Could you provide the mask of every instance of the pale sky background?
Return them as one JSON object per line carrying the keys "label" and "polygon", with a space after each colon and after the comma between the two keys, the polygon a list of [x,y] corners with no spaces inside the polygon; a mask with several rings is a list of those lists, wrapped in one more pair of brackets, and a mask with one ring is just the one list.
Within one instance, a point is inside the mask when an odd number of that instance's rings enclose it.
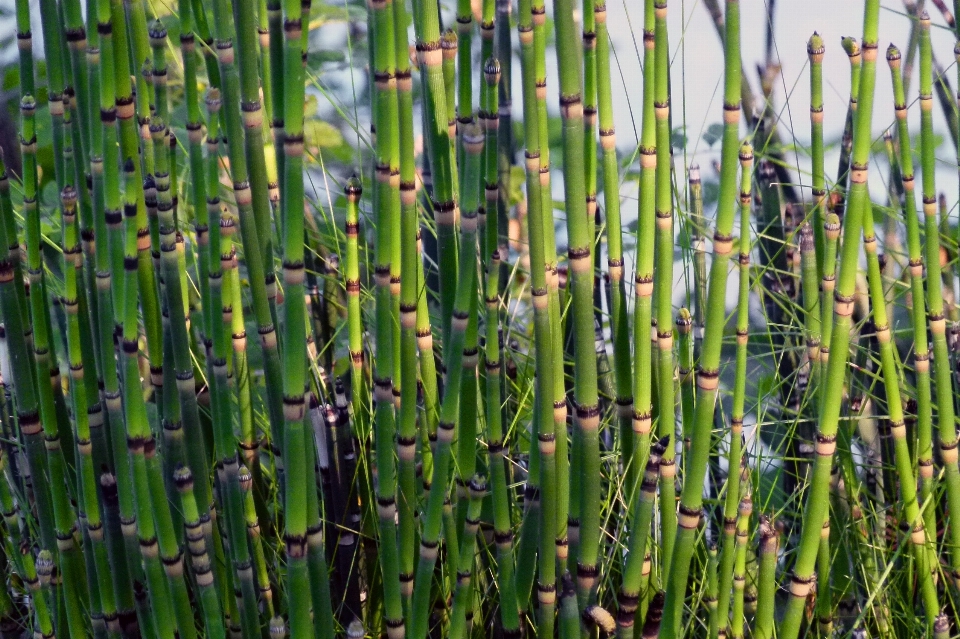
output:
{"label": "pale sky background", "polygon": [[[782,138],[809,144],[809,81],[806,41],[816,29],[827,43],[824,65],[825,137],[828,142],[840,138],[849,90],[849,64],[839,42],[843,35],[862,37],[862,0],[777,0],[775,23],[775,56],[783,67],[774,94]],[[702,0],[669,0],[668,19],[672,66],[672,98],[674,127],[686,122],[689,141],[686,162],[698,161],[706,178],[711,176],[710,162],[719,152],[719,143],[712,150],[701,140],[701,132],[712,123],[721,121],[723,58],[721,44]],[[613,49],[613,91],[618,147],[629,153],[637,142],[633,119],[642,98],[641,55],[638,51],[642,28],[642,0],[608,0],[607,14]],[[877,94],[873,132],[878,138],[886,127],[894,123],[889,72],[883,56],[889,42],[906,48],[910,24],[901,0],[881,0]],[[760,93],[755,68],[764,58],[767,16],[766,0],[740,0],[743,63],[755,92]],[[934,54],[956,87],[956,71],[953,53],[954,38],[937,9],[930,2]],[[938,149],[938,188],[947,192],[951,202],[957,201],[956,156],[949,142]],[[328,23],[312,33],[313,48],[346,50],[346,30],[342,23]],[[557,97],[556,57],[552,50],[548,52],[548,97],[555,112]],[[0,7],[10,12],[0,20],[0,38],[13,37],[12,0],[0,0]],[[328,71],[320,78],[349,89],[351,70]],[[521,114],[519,60],[514,59],[514,116]],[[32,0],[34,44],[43,47],[37,0]],[[15,63],[16,49],[13,45],[0,52],[0,63]],[[945,122],[938,103],[934,109],[936,129],[945,134]],[[915,103],[910,110],[911,132],[919,130],[919,113]],[[366,81],[364,68],[353,68],[353,81],[359,84]],[[159,11],[176,4],[168,0],[152,0]],[[827,157],[828,174],[836,169],[836,154]],[[916,99],[917,81],[913,82],[908,102]],[[321,113],[334,110],[320,97]],[[882,197],[883,183],[877,182],[875,194]],[[630,185],[624,185],[623,196],[630,197]],[[445,0],[448,12],[452,11],[453,0]],[[547,2],[548,12],[552,12],[552,2]],[[444,16],[452,24],[452,14]]]}
{"label": "pale sky background", "polygon": [[[863,1],[840,0],[779,0],[776,4],[774,55],[783,67],[774,94],[782,140],[810,144],[809,103],[809,68],[805,43],[816,30],[825,40],[826,52],[823,65],[824,99],[824,136],[828,143],[841,135],[849,93],[849,63],[840,43],[842,36],[862,37]],[[672,65],[672,98],[674,126],[686,122],[688,135],[688,162],[692,157],[702,166],[705,176],[712,174],[710,163],[719,153],[719,142],[711,150],[699,135],[709,124],[721,121],[723,65],[722,48],[708,12],[700,0],[670,0],[668,19]],[[608,23],[623,81],[614,85],[618,141],[624,149],[636,143],[628,100],[635,110],[641,99],[641,66],[633,39],[642,27],[642,2],[615,0],[607,5]],[[900,0],[881,0],[876,96],[873,120],[874,135],[878,137],[895,122],[889,69],[885,60],[885,48],[892,42],[905,51],[911,25]],[[767,6],[765,0],[741,0],[741,35],[743,63],[755,93],[760,93],[755,67],[764,60]],[[943,66],[956,91],[956,69],[953,51],[955,40],[939,12],[928,2],[932,23],[932,42],[935,59]],[[938,189],[945,191],[951,203],[957,202],[956,152],[949,140],[938,149]],[[883,197],[882,175],[871,167],[871,187],[876,197]],[[938,103],[934,102],[934,126],[946,136],[946,124]],[[919,108],[914,102],[910,109],[911,134],[919,132]],[[835,177],[836,154],[828,154],[826,164],[829,179]],[[915,73],[907,103],[916,100],[918,85]],[[808,170],[808,158],[800,157],[802,171]],[[800,176],[809,186],[809,175]]]}
{"label": "pale sky background", "polygon": [[[863,0],[777,0],[776,5],[774,55],[783,68],[773,95],[783,141],[795,140],[802,145],[809,145],[809,76],[806,41],[816,29],[827,44],[824,65],[825,138],[828,143],[840,139],[849,91],[849,64],[839,42],[843,35],[862,37]],[[710,164],[719,156],[719,143],[710,148],[700,136],[710,124],[722,121],[723,54],[721,44],[702,0],[669,0],[668,19],[672,69],[673,126],[686,124],[688,139],[686,157],[677,156],[678,172],[692,161],[699,162],[705,180],[715,177]],[[642,36],[643,0],[608,0],[607,19],[614,52],[612,63],[614,108],[618,145],[623,153],[631,153],[636,143],[635,118],[642,99],[641,53],[637,49]],[[872,130],[878,138],[894,121],[890,76],[883,54],[891,41],[905,50],[911,25],[901,0],[881,0],[876,98]],[[743,64],[755,93],[760,93],[755,68],[764,59],[768,0],[740,0]],[[333,99],[350,114],[351,82],[360,87],[367,81],[365,67],[358,65],[324,70],[319,80],[327,87],[338,87],[337,97],[318,95],[321,114],[334,114]],[[934,104],[934,126],[947,140],[938,150],[937,184],[954,207],[958,199],[957,162],[939,103]],[[956,91],[956,68],[953,52],[954,38],[937,9],[927,1],[931,13],[934,56],[944,68]],[[345,23],[329,22],[311,32],[312,48],[349,51]],[[553,112],[557,111],[556,55],[551,49],[548,53],[548,98]],[[0,20],[0,39],[13,37],[12,0],[0,0],[0,8],[10,12]],[[919,131],[919,110],[915,102],[918,84],[915,76],[909,93],[911,134]],[[629,202],[637,192],[633,184],[623,183],[621,192],[625,222],[636,214]],[[871,166],[871,189],[877,200],[885,199],[883,178],[887,172]],[[519,118],[522,108],[519,61],[514,57],[514,115]],[[32,0],[34,44],[39,54],[42,38],[37,0]],[[801,152],[795,177],[809,186],[808,158]],[[837,152],[828,150],[826,164],[829,180],[835,177]],[[0,63],[15,63],[15,45],[0,51]],[[165,12],[175,7],[173,0],[151,0],[158,11]],[[452,24],[453,0],[442,0],[446,23]],[[370,117],[364,104],[355,112],[362,122]],[[557,198],[562,197],[560,166],[556,168]],[[552,12],[552,2],[547,2],[548,12]],[[324,184],[314,184],[322,192]],[[327,198],[318,192],[321,202]]]}

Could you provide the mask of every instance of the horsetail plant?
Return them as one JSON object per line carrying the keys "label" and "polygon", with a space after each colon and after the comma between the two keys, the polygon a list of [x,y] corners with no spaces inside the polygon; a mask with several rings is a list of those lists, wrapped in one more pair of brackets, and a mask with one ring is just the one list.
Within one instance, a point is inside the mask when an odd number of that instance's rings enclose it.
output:
{"label": "horsetail plant", "polygon": [[[686,138],[665,0],[643,2],[642,80],[626,90],[641,99],[636,156],[615,141],[617,12],[600,0],[519,0],[514,34],[507,0],[456,3],[454,30],[441,31],[441,6],[426,1],[371,0],[366,29],[348,29],[342,61],[328,51],[331,15],[357,24],[357,9],[293,0],[182,0],[169,7],[133,0],[40,0],[39,11],[17,0],[20,156],[0,165],[0,505],[2,516],[0,627],[74,639],[434,636],[798,637],[800,632],[947,637],[960,556],[952,505],[958,485],[951,362],[955,314],[950,192],[936,199],[932,22],[918,9],[915,29],[920,79],[920,146],[908,136],[907,62],[888,48],[897,126],[875,150],[871,134],[880,3],[866,3],[863,42],[844,38],[852,82],[835,183],[826,177],[825,44],[817,33],[810,38],[810,172],[790,180],[789,149],[773,133],[774,67],[763,70],[764,108],[755,115],[740,55],[740,2],[704,3],[723,30],[725,69],[718,189]],[[891,167],[890,214],[869,196],[866,170],[874,152]],[[370,73],[351,99],[323,76],[328,68],[355,69],[366,54]],[[621,182],[637,180],[637,224],[621,215]],[[916,151],[923,170],[923,231],[913,198]],[[41,16],[45,68],[38,67],[29,24]],[[514,41],[519,41],[521,102],[511,104]],[[737,269],[736,311],[727,318],[727,278]],[[559,81],[559,120],[550,107],[547,83]],[[751,313],[755,295],[767,304],[763,327]],[[703,238],[716,201],[712,256]],[[740,130],[741,99],[747,104],[753,132]],[[634,269],[633,300],[624,292],[623,269]],[[521,145],[525,155],[521,185],[512,163]],[[260,345],[248,349],[247,331],[256,327]],[[934,473],[934,432],[943,469]]]}
{"label": "horsetail plant", "polygon": [[869,1],[864,10],[863,61],[853,142],[850,200],[843,222],[842,254],[835,296],[833,328],[830,345],[830,358],[825,372],[824,391],[820,396],[821,418],[818,429],[813,472],[804,510],[804,521],[798,553],[790,581],[790,598],[781,630],[786,639],[793,639],[799,632],[803,604],[810,589],[821,530],[827,513],[830,467],[836,447],[836,435],[842,390],[840,382],[847,361],[860,234],[868,196],[866,190],[867,168],[875,83],[876,39],[878,4]]}
{"label": "horsetail plant", "polygon": [[677,533],[666,592],[663,624],[661,634],[671,639],[679,632],[693,548],[693,539],[701,518],[702,488],[707,468],[710,434],[719,378],[720,344],[724,320],[723,310],[727,275],[727,261],[732,251],[733,204],[736,185],[738,140],[740,113],[740,63],[739,2],[726,2],[726,14],[724,115],[724,130],[722,144],[720,192],[707,301],[707,319],[699,374],[697,378],[698,393],[693,434],[680,502]]}

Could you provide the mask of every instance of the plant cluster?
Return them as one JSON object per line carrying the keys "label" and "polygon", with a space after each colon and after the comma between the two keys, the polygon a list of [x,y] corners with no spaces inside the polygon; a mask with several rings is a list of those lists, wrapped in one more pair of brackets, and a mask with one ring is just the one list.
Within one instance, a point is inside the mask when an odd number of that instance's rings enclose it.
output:
{"label": "plant cluster", "polygon": [[[706,0],[724,41],[723,123],[710,133],[721,144],[715,214],[708,218],[699,166],[677,179],[666,0],[644,0],[638,170],[625,172],[614,129],[611,43],[604,0],[554,0],[550,21],[544,0],[457,0],[454,29],[444,29],[434,0],[367,0],[370,128],[358,176],[338,181],[336,203],[308,195],[308,180],[327,173],[309,118],[311,0],[179,0],[172,16],[141,0],[39,0],[46,73],[35,64],[30,0],[16,0],[22,171],[0,169],[0,509],[2,525],[0,635],[110,639],[445,637],[644,637],[951,636],[960,608],[960,482],[956,404],[960,351],[957,240],[945,198],[936,196],[933,115],[935,89],[957,127],[944,71],[935,76],[928,14],[911,4],[912,34],[906,52],[886,49],[897,124],[883,137],[889,201],[877,203],[868,190],[877,81],[879,0],[865,0],[862,41],[843,39],[852,78],[836,179],[825,168],[822,37],[809,40],[810,171],[793,177],[776,124],[768,75],[755,98],[741,69],[739,1]],[[547,44],[556,47],[559,137],[550,122]],[[621,185],[638,183],[635,233],[621,214]],[[688,308],[675,308],[675,284],[688,279]],[[907,112],[920,109],[920,138],[910,136]],[[49,176],[40,158],[45,134],[52,149]],[[906,99],[916,57],[919,98]],[[728,281],[736,291],[735,312],[727,317]],[[563,202],[553,202],[554,179],[562,179]],[[921,209],[914,191],[919,156]],[[516,71],[523,95],[511,95]]]}

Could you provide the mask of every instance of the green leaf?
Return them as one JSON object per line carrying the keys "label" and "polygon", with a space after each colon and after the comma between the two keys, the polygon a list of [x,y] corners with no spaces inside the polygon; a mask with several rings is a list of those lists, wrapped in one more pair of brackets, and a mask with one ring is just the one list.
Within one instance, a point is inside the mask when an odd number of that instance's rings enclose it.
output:
{"label": "green leaf", "polygon": [[346,61],[346,56],[345,51],[324,49],[325,50],[311,51],[307,57],[307,63],[311,69],[324,63],[340,63]]}
{"label": "green leaf", "polygon": [[713,123],[708,126],[702,137],[705,142],[711,147],[722,137],[724,128],[722,124],[718,123]]}
{"label": "green leaf", "polygon": [[688,141],[685,130],[685,126],[682,125],[675,128],[674,129],[671,134],[671,147],[680,150],[685,149]]}
{"label": "green leaf", "polygon": [[307,147],[328,149],[337,147],[344,143],[344,139],[342,133],[335,127],[329,123],[319,120],[311,120],[304,123],[304,140]]}
{"label": "green leaf", "polygon": [[719,195],[719,183],[715,181],[704,181],[702,184],[702,197],[704,206],[709,206],[714,204],[718,201]]}

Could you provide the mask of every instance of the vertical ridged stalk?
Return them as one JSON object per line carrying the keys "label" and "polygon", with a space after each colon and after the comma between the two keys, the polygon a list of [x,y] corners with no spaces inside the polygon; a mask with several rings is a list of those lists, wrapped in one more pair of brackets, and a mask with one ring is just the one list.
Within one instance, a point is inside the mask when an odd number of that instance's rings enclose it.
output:
{"label": "vertical ridged stalk", "polygon": [[[448,43],[449,39],[441,41],[438,6],[426,0],[416,0],[413,5],[416,45],[424,102],[425,138],[428,162],[432,177],[431,199],[441,256],[441,269],[445,274],[456,273],[455,222],[457,215],[457,179],[452,144],[447,95],[444,80],[444,60],[451,50],[441,42]],[[428,318],[425,293],[421,293],[418,303],[418,343],[421,353],[421,375],[423,379],[427,418],[427,434],[431,436],[438,431],[439,405],[431,335]],[[449,319],[445,311],[441,318],[441,335],[446,338]],[[425,464],[425,480],[430,480],[429,465]],[[423,362],[428,358],[432,361],[424,366]],[[448,310],[442,301],[441,306],[444,311]]]}
{"label": "vertical ridged stalk", "polygon": [[[616,384],[616,400],[621,446],[622,462],[629,478],[635,475],[631,461],[633,450],[632,416],[633,412],[633,373],[630,360],[629,324],[627,318],[626,294],[623,279],[624,267],[619,185],[619,172],[612,104],[611,53],[605,2],[597,2],[594,7],[596,27],[596,45],[599,137],[602,154],[604,212],[606,216],[607,264],[611,290],[610,317]],[[629,489],[633,491],[633,485],[628,482]]]}
{"label": "vertical ridged stalk", "polygon": [[[245,149],[246,129],[249,114],[255,122],[262,117],[259,110],[249,113],[243,111],[241,83],[236,63],[234,41],[235,31],[230,8],[226,0],[214,0],[214,12],[217,29],[215,45],[223,95],[223,119],[229,151],[230,168],[234,195],[238,213],[241,238],[249,279],[254,314],[263,353],[266,384],[266,404],[273,436],[279,445],[281,452],[285,451],[282,424],[284,423],[282,401],[284,376],[281,369],[277,334],[270,306],[266,280],[267,267],[261,254],[261,242],[267,242],[260,235],[251,183],[257,176],[250,173]],[[303,116],[302,103],[296,103],[297,111]],[[285,90],[303,93],[303,88]],[[302,34],[298,29],[298,44]],[[302,221],[303,213],[302,206],[299,212]]]}
{"label": "vertical ridged stalk", "polygon": [[399,573],[401,592],[405,611],[409,614],[413,586],[416,539],[417,484],[416,471],[417,429],[417,374],[418,298],[422,267],[418,252],[419,215],[417,204],[414,148],[412,79],[410,67],[407,34],[407,14],[405,4],[397,1],[394,5],[394,15],[399,123],[400,225],[395,231],[400,253],[400,260],[395,266],[400,274],[400,361],[400,389],[397,436],[398,472]]}
{"label": "vertical ridged stalk", "polygon": [[[426,635],[433,574],[437,558],[444,502],[446,496],[451,457],[451,445],[456,430],[459,405],[463,352],[472,297],[476,295],[476,282],[475,275],[477,216],[479,193],[480,160],[483,147],[483,139],[477,127],[471,125],[465,135],[466,162],[465,171],[472,178],[464,182],[468,187],[464,194],[464,206],[461,219],[460,265],[458,270],[464,276],[457,280],[457,296],[451,328],[451,341],[445,345],[446,369],[445,391],[441,407],[434,464],[434,474],[423,517],[419,559],[413,592],[410,638],[423,639]],[[436,66],[439,71],[440,57],[439,46],[429,53],[436,52]]]}
{"label": "vertical ridged stalk", "polygon": [[911,292],[911,317],[913,325],[913,353],[917,409],[916,414],[917,443],[916,447],[917,469],[921,485],[920,504],[928,504],[923,511],[925,530],[935,531],[936,511],[932,500],[937,481],[934,475],[932,433],[932,394],[930,374],[930,350],[927,331],[926,304],[924,289],[924,259],[916,205],[913,154],[910,143],[904,82],[899,72],[900,58],[888,49],[888,57],[893,85],[900,153],[900,173],[903,189],[902,212],[905,223],[908,252]]}
{"label": "vertical ridged stalk", "polygon": [[823,123],[824,112],[823,107],[823,90],[822,86],[823,60],[825,50],[823,38],[815,31],[807,43],[807,50],[810,66],[810,82],[811,166],[811,193],[814,203],[812,224],[814,231],[818,272],[818,277],[822,277],[825,246],[825,239],[823,227],[824,217],[826,213],[826,194],[824,160]]}
{"label": "vertical ridged stalk", "polygon": [[486,491],[486,482],[482,476],[474,476],[468,483],[469,498],[463,531],[460,541],[459,558],[459,565],[457,570],[456,587],[451,614],[449,634],[450,639],[461,639],[469,635],[473,616],[473,585],[477,534],[480,522],[479,518],[482,499]]}
{"label": "vertical ridged stalk", "polygon": [[598,557],[600,549],[600,495],[599,410],[596,354],[594,345],[593,296],[594,279],[593,272],[591,224],[587,217],[583,152],[584,136],[584,119],[580,72],[571,0],[562,0],[556,4],[555,23],[558,63],[560,70],[560,97],[564,152],[564,192],[568,237],[568,256],[570,272],[575,351],[574,405],[576,413],[574,421],[580,444],[580,470],[579,547],[577,562],[577,584],[579,604],[582,609],[594,599],[598,573]]}
{"label": "vertical ridged stalk", "polygon": [[707,623],[708,631],[708,635],[711,639],[715,639],[719,634],[719,620],[717,608],[717,602],[719,585],[718,580],[718,562],[717,549],[715,544],[711,543],[708,549],[707,572],[705,594],[703,600],[708,610],[708,619]]}
{"label": "vertical ridged stalk", "polygon": [[[937,212],[934,159],[935,144],[932,126],[932,60],[929,16],[922,12],[920,16],[920,66],[919,71],[921,119],[921,157],[923,209],[925,224],[925,253],[927,273],[927,286],[928,326],[932,338],[933,374],[936,391],[940,446],[945,471],[946,497],[950,512],[960,512],[960,471],[957,464],[957,432],[955,420],[954,394],[947,341],[941,275],[941,247]],[[960,584],[960,517],[951,517],[949,524],[949,563],[953,582]]]}
{"label": "vertical ridged stalk", "polygon": [[[260,98],[259,51],[257,29],[257,5],[252,1],[233,0],[232,4],[237,38],[236,44],[240,81],[240,103],[244,129],[244,150],[248,166],[251,197],[258,238],[257,248],[261,256],[264,273],[264,284],[271,308],[275,305],[276,291],[276,281],[273,268],[273,233],[263,131],[264,116]],[[284,84],[302,81],[302,71],[299,79],[284,72]],[[297,99],[286,87],[285,101]],[[279,362],[267,361],[268,369],[275,364],[279,370]],[[274,354],[267,352],[265,357],[273,359]],[[303,28],[301,33],[306,34],[309,28]],[[301,91],[294,89],[292,93],[297,94]],[[309,14],[304,19],[309,21]]]}
{"label": "vertical ridged stalk", "polygon": [[[297,0],[287,0],[283,3],[284,33],[283,56],[284,88],[284,181],[282,191],[283,268],[285,335],[283,342],[283,370],[284,463],[286,471],[284,537],[288,564],[286,577],[291,637],[297,639],[315,636],[317,623],[332,628],[333,620],[321,606],[317,606],[317,586],[311,573],[316,536],[323,530],[313,530],[312,507],[316,499],[315,460],[312,441],[306,435],[307,354],[304,245],[303,110],[304,90],[302,52],[304,27],[301,3]],[[392,449],[386,455],[378,454],[380,464],[392,463]],[[388,608],[388,619],[396,619],[394,611]],[[384,468],[381,477],[387,481],[390,475]],[[378,295],[378,316],[383,299]],[[378,344],[382,344],[382,332],[378,331]],[[315,618],[311,621],[311,603]],[[381,273],[378,264],[378,286]]]}
{"label": "vertical ridged stalk", "polygon": [[101,517],[90,420],[87,408],[87,397],[84,381],[85,373],[80,341],[81,324],[86,318],[81,318],[78,298],[83,264],[77,216],[77,190],[70,184],[61,191],[64,287],[63,304],[67,317],[67,345],[70,376],[70,392],[73,408],[73,422],[78,453],[78,475],[77,500],[82,534],[91,547],[83,548],[88,558],[88,578],[96,578],[90,585],[91,618],[100,615],[104,618],[116,615],[112,580],[104,543],[104,533]]}
{"label": "vertical ridged stalk", "polygon": [[[584,139],[583,153],[584,161],[585,201],[586,213],[595,255],[600,251],[596,226],[598,209],[597,204],[597,160],[598,72],[597,30],[595,0],[583,0],[581,16],[582,28],[583,92]],[[598,311],[601,305],[597,303]],[[596,292],[600,287],[595,287]]]}
{"label": "vertical ridged stalk", "polygon": [[[222,214],[219,193],[218,125],[221,106],[220,91],[211,88],[206,100],[208,112],[207,203],[211,228],[209,252],[209,295],[214,317],[212,323],[211,408],[216,459],[217,477],[226,535],[223,545],[230,557],[222,556],[217,549],[216,562],[230,560],[232,569],[225,571],[226,580],[221,589],[224,597],[224,606],[229,612],[231,632],[241,632],[252,637],[257,631],[258,619],[252,573],[247,552],[246,531],[237,476],[239,463],[232,426],[231,403],[229,384],[229,362],[230,350],[226,313],[231,306],[230,283],[225,270],[232,268],[232,251],[230,237],[234,231],[232,218]],[[238,609],[243,606],[243,616]]]}
{"label": "vertical ridged stalk", "polygon": [[861,47],[853,37],[843,37],[840,44],[848,56],[851,82],[850,94],[841,144],[835,188],[836,202],[834,209],[842,219],[844,214],[848,189],[848,183],[851,177],[851,156],[853,145],[854,128],[858,106],[858,98],[860,86],[862,55]]}
{"label": "vertical ridged stalk", "polygon": [[[485,244],[488,254],[486,266],[485,297],[486,316],[485,367],[485,411],[490,481],[492,494],[495,540],[497,547],[497,580],[501,601],[501,621],[505,635],[514,636],[520,632],[513,551],[512,511],[506,469],[504,465],[505,447],[502,417],[502,354],[500,330],[501,285],[500,276],[505,247],[500,246],[499,216],[488,211]],[[495,58],[486,63],[485,81],[494,85],[488,92],[487,129],[487,145],[492,143],[492,133],[496,134],[500,125],[499,109],[494,96],[500,77],[500,64]],[[488,170],[491,146],[485,146]],[[487,206],[496,205],[487,197]],[[491,184],[487,182],[486,191],[489,195]]]}
{"label": "vertical ridged stalk", "polygon": [[[894,449],[894,463],[899,478],[902,514],[910,528],[911,544],[929,628],[932,628],[939,611],[936,588],[931,572],[927,547],[927,539],[917,497],[916,482],[907,440],[907,433],[899,387],[900,379],[884,295],[874,229],[872,206],[868,206],[863,219],[863,232],[868,271],[868,279],[872,312],[881,359],[881,369],[886,397],[886,405]],[[923,47],[924,32],[921,28],[921,47]],[[921,86],[923,86],[923,75],[921,69]],[[930,230],[928,225],[928,242]]]}
{"label": "vertical ridged stalk", "polygon": [[733,639],[743,639],[745,622],[744,613],[744,604],[746,581],[746,555],[749,533],[749,524],[752,511],[752,503],[750,495],[745,495],[739,504],[736,525],[736,542],[735,559],[733,575],[733,593],[732,616],[729,637]]}
{"label": "vertical ridged stalk", "polygon": [[741,106],[740,37],[739,3],[735,0],[728,0],[726,7],[724,121],[721,155],[721,171],[718,206],[708,293],[704,345],[697,382],[698,390],[694,427],[679,508],[678,527],[670,573],[665,579],[667,583],[663,626],[660,635],[666,639],[674,639],[679,633],[695,536],[701,517],[703,487],[707,469],[715,403],[718,389],[721,346],[725,320],[724,311],[728,264],[733,248],[732,232],[735,212],[738,138]]}
{"label": "vertical ridged stalk", "polygon": [[[534,42],[534,19],[531,0],[519,2],[518,21],[518,32],[520,48],[523,109],[527,116],[523,119],[525,151],[525,171],[527,192],[532,305],[534,312],[534,335],[537,343],[546,344],[551,338],[551,321],[541,212],[540,181],[541,148],[539,133]],[[524,504],[517,560],[517,588],[518,606],[522,612],[528,607],[537,558],[537,534],[540,519],[539,456],[532,448],[540,432],[553,433],[553,354],[549,348],[537,348],[534,412],[534,419],[531,428],[530,462],[524,494]]]}
{"label": "vertical ridged stalk", "polygon": [[830,346],[831,356],[825,369],[824,388],[820,401],[820,418],[815,450],[815,461],[804,508],[803,524],[799,547],[789,584],[790,597],[781,629],[783,639],[795,639],[800,628],[806,598],[811,588],[821,533],[828,509],[830,472],[835,450],[839,416],[842,403],[843,380],[847,362],[859,252],[859,239],[868,198],[866,185],[871,137],[870,133],[874,96],[879,2],[868,0],[864,12],[863,59],[858,98],[858,110],[854,130],[849,208],[843,219],[844,238],[839,276],[835,293],[834,316]]}
{"label": "vertical ridged stalk", "polygon": [[[99,114],[102,131],[103,185],[103,215],[95,218],[97,296],[99,344],[103,366],[103,402],[106,408],[109,437],[112,447],[116,497],[120,521],[135,524],[121,527],[126,553],[118,546],[112,546],[111,566],[115,576],[116,598],[120,616],[132,615],[134,606],[131,577],[143,574],[136,550],[135,512],[131,472],[126,453],[126,437],[118,369],[115,364],[117,351],[114,337],[122,312],[120,303],[122,288],[123,220],[121,208],[120,175],[117,122],[118,110],[115,87],[115,51],[112,32],[110,0],[98,0],[98,34],[100,39]],[[112,525],[108,520],[108,535]]]}
{"label": "vertical ridged stalk", "polygon": [[746,389],[748,332],[749,324],[750,262],[751,243],[750,230],[753,152],[751,145],[743,144],[739,154],[741,169],[740,198],[741,219],[740,224],[739,285],[736,320],[736,331],[737,341],[733,396],[730,426],[730,440],[727,451],[727,474],[723,513],[723,537],[720,551],[718,608],[719,630],[722,634],[728,627],[728,619],[735,568],[737,509],[741,500],[739,472],[743,446],[742,435]]}
{"label": "vertical ridged stalk", "polygon": [[205,539],[204,527],[194,492],[194,483],[192,474],[187,466],[181,466],[175,470],[173,480],[179,493],[192,572],[198,589],[206,636],[212,639],[225,639],[225,630],[220,602],[214,583],[214,574]]}
{"label": "vertical ridged stalk", "polygon": [[634,516],[633,527],[630,533],[628,552],[623,571],[623,578],[618,595],[618,611],[617,618],[618,638],[629,639],[634,636],[636,618],[643,615],[638,612],[641,595],[645,594],[645,571],[649,571],[649,559],[647,544],[654,512],[654,507],[662,453],[667,445],[673,445],[673,441],[659,441],[650,446],[645,470],[640,487],[635,497],[637,503],[633,506]]}
{"label": "vertical ridged stalk", "polygon": [[[173,347],[173,361],[165,363],[168,367],[172,364],[176,384],[183,438],[190,444],[185,446],[183,441],[166,450],[164,455],[176,457],[185,454],[192,473],[203,479],[195,490],[199,503],[205,506],[210,502],[209,491],[206,479],[209,475],[208,457],[201,428],[190,347],[190,338],[180,273],[181,268],[177,241],[178,229],[175,215],[174,196],[177,186],[171,179],[171,166],[164,153],[157,153],[155,159],[155,178],[158,194],[157,209],[159,220],[163,291]],[[150,35],[154,53],[154,84],[157,103],[156,115],[151,121],[151,128],[156,148],[162,151],[169,138],[169,111],[166,101],[166,65],[163,60],[166,43],[166,31],[158,21],[151,29]],[[196,118],[200,114],[196,105]]]}
{"label": "vertical ridged stalk", "polygon": [[663,575],[669,573],[677,527],[677,515],[674,507],[676,487],[675,442],[676,426],[675,375],[673,348],[673,319],[672,304],[673,290],[674,236],[670,116],[669,55],[667,36],[667,0],[656,0],[655,5],[655,81],[654,98],[657,164],[655,174],[655,210],[657,233],[656,237],[655,294],[658,359],[658,434],[661,438],[669,436],[674,443],[667,446],[661,459],[660,482],[660,514]]}
{"label": "vertical ridged stalk", "polygon": [[[35,485],[43,485],[39,479],[46,474],[52,501],[52,529],[57,541],[44,546],[53,553],[54,560],[61,574],[66,620],[58,620],[74,636],[85,631],[84,608],[87,604],[88,584],[82,575],[83,567],[76,526],[76,515],[69,499],[78,497],[63,447],[72,448],[72,433],[61,442],[61,429],[70,427],[65,414],[62,419],[57,406],[57,396],[60,390],[60,378],[51,326],[44,266],[42,260],[40,211],[37,207],[37,171],[29,179],[33,182],[25,194],[25,202],[30,204],[24,208],[29,282],[30,321],[33,327],[34,375],[37,385],[37,398],[46,454],[46,464],[35,477]],[[21,142],[25,154],[35,153],[35,102],[31,95],[21,98],[22,127]],[[72,189],[73,165],[65,160],[72,156],[72,142],[64,142],[64,180],[57,183]],[[70,140],[69,119],[64,117],[64,140]],[[34,425],[31,419],[26,426],[21,423],[21,431],[29,436]]]}
{"label": "vertical ridged stalk", "polygon": [[822,334],[822,315],[820,307],[820,294],[819,285],[822,280],[818,281],[817,270],[816,239],[813,230],[809,224],[804,224],[799,230],[799,243],[801,267],[801,286],[804,317],[804,331],[808,357],[809,373],[809,388],[815,389],[819,380],[820,358],[820,346]]}
{"label": "vertical ridged stalk", "polygon": [[[377,222],[377,234],[375,268],[376,292],[376,359],[374,365],[374,399],[375,403],[374,434],[378,475],[377,490],[380,543],[380,564],[384,587],[385,622],[391,638],[403,636],[404,621],[399,578],[400,571],[395,518],[396,512],[397,480],[395,454],[396,427],[394,409],[395,341],[391,281],[394,252],[393,244],[398,241],[395,212],[400,206],[399,140],[394,13],[393,0],[376,0],[371,3],[375,41],[374,65],[376,128],[376,154],[374,203]],[[285,117],[287,140],[293,133],[289,116]],[[293,169],[288,156],[285,169],[288,182]]]}
{"label": "vertical ridged stalk", "polygon": [[146,458],[148,453],[153,456],[156,444],[150,432],[140,380],[138,330],[138,228],[139,230],[135,162],[128,157],[124,164],[124,288],[123,299],[124,317],[122,338],[124,407],[129,463],[132,471],[140,551],[146,575],[149,596],[158,639],[172,639],[178,630],[171,604],[171,598],[161,564],[154,510]]}
{"label": "vertical ridged stalk", "polygon": [[[643,472],[652,424],[652,377],[653,365],[650,329],[653,318],[654,260],[656,230],[655,199],[657,161],[654,96],[655,92],[655,73],[644,73],[643,85],[642,124],[640,146],[640,166],[636,269],[635,274],[634,336],[634,410],[632,420],[632,450],[623,463],[628,464],[628,496],[635,494],[637,488],[636,484]],[[644,12],[644,68],[653,70],[656,58],[654,0],[646,0]]]}
{"label": "vertical ridged stalk", "polygon": [[[759,547],[760,561],[758,583],[758,599],[754,633],[757,639],[772,639],[774,635],[774,622],[776,583],[777,556],[779,544],[779,532],[767,516],[761,516],[759,527],[759,534],[760,538]],[[822,587],[830,587],[827,582]]]}

